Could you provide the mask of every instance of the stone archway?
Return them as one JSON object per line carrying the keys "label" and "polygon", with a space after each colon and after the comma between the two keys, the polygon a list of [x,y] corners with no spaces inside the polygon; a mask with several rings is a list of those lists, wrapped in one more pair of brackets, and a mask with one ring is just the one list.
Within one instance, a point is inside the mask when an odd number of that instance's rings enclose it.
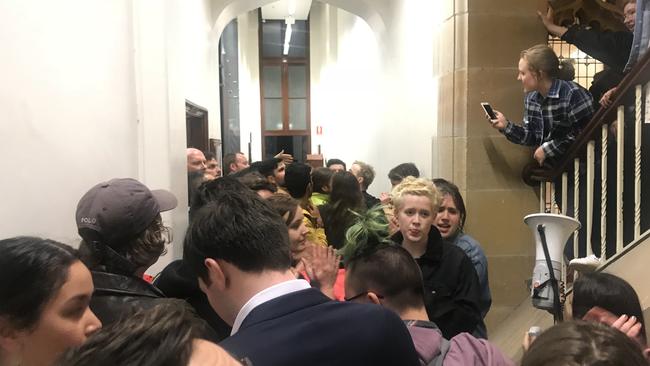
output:
{"label": "stone archway", "polygon": [[[384,37],[387,31],[384,12],[389,10],[370,0],[324,0],[320,2],[332,5],[358,16],[367,22],[378,38]],[[214,0],[212,4],[213,8],[212,14],[215,21],[213,29],[218,39],[226,25],[240,14],[256,9],[268,4],[275,2],[277,0],[226,0],[224,1]]]}

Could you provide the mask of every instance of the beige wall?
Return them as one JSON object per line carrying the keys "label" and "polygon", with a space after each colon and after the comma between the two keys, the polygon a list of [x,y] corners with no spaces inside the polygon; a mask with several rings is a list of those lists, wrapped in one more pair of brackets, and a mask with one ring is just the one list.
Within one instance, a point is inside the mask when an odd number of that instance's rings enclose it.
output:
{"label": "beige wall", "polygon": [[487,319],[488,328],[492,329],[528,295],[523,281],[530,277],[534,253],[531,233],[522,220],[525,215],[538,210],[536,191],[524,184],[520,177],[521,169],[530,159],[530,149],[511,144],[497,131],[492,129],[485,119],[479,103],[486,100],[514,121],[522,120],[523,94],[516,76],[519,52],[533,44],[545,42],[545,31],[536,16],[536,9],[544,9],[543,1],[500,0],[496,1],[474,0],[450,0],[446,2],[445,15],[440,37],[440,55],[437,67],[440,71],[440,90],[437,137],[433,139],[434,162],[441,176],[456,181],[465,197],[468,214],[466,231],[477,239],[485,249],[489,264],[489,276],[493,299],[493,305]]}

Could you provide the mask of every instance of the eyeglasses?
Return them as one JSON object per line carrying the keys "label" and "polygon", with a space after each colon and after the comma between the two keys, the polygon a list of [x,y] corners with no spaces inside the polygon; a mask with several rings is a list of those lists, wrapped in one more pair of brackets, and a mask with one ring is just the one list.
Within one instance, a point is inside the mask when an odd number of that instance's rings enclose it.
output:
{"label": "eyeglasses", "polygon": [[[352,301],[356,299],[360,298],[366,295],[372,291],[365,291],[351,297],[345,298],[343,299],[347,302]],[[378,297],[376,298],[383,299],[384,297],[374,292],[373,293]]]}

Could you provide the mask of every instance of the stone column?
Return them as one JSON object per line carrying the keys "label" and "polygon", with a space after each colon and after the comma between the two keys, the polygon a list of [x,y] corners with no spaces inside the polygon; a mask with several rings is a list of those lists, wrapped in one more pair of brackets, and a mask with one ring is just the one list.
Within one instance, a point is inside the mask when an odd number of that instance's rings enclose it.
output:
{"label": "stone column", "polygon": [[495,0],[447,0],[445,19],[441,29],[439,59],[440,85],[438,119],[438,134],[433,143],[434,169],[442,177],[453,180],[459,187],[465,199],[468,216],[465,231],[480,242],[488,257],[489,277],[493,300],[492,307],[487,317],[488,329],[492,329],[529,295],[523,282],[531,276],[534,253],[532,234],[522,221],[525,215],[539,210],[537,190],[524,184],[521,178],[522,167],[532,159],[532,149],[509,143],[498,131],[491,128],[480,106],[480,102],[487,101],[513,121],[520,122],[522,118],[524,93],[517,78],[517,66],[520,51],[538,43],[546,43],[546,32],[536,14],[537,9],[545,9],[545,1]]}

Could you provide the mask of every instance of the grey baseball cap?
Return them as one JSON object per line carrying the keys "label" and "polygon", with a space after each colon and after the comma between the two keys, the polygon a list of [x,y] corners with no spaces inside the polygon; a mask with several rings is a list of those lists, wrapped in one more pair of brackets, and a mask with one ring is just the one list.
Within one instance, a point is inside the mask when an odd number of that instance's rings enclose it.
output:
{"label": "grey baseball cap", "polygon": [[168,190],[150,190],[143,184],[133,178],[122,178],[100,183],[91,188],[79,201],[76,212],[76,221],[79,233],[84,240],[91,241],[95,239],[98,234],[105,243],[113,247],[120,246],[121,241],[132,239],[141,233],[152,223],[159,213],[173,209],[177,206],[177,198]]}

